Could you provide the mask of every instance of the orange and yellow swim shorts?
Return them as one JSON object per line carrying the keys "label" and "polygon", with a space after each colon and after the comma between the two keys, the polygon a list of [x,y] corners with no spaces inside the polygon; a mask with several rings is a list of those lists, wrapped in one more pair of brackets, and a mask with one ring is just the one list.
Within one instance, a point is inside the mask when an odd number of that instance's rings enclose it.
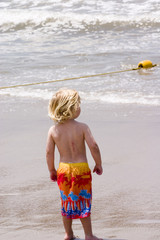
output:
{"label": "orange and yellow swim shorts", "polygon": [[64,163],[60,162],[59,167],[57,171],[57,182],[60,190],[61,198],[61,210],[62,216],[66,216],[68,218],[73,219],[82,218],[90,216],[91,211],[92,189],[92,180],[91,171],[89,168],[88,163],[80,162],[82,163]]}

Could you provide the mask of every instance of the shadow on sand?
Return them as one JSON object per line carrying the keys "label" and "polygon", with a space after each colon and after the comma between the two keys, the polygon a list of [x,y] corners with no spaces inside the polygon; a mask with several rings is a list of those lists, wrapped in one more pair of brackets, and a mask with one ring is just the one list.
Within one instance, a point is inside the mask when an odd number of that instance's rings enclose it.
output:
{"label": "shadow on sand", "polygon": [[[113,238],[111,238],[113,237],[109,238],[103,238],[103,240],[128,240],[126,239]],[[76,238],[76,240],[84,240],[86,239]]]}

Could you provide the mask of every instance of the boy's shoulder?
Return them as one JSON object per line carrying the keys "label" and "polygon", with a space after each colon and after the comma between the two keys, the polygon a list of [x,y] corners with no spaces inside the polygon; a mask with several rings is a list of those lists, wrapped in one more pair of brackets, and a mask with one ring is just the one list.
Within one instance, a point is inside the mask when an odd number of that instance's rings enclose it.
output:
{"label": "boy's shoulder", "polygon": [[55,125],[53,125],[49,128],[48,132],[51,133],[55,131]]}
{"label": "boy's shoulder", "polygon": [[83,122],[75,121],[78,126],[85,130],[86,129],[88,129],[88,125],[87,124]]}
{"label": "boy's shoulder", "polygon": [[[82,128],[80,129],[87,130],[89,128],[87,124],[83,122],[80,122],[76,120],[73,120],[75,121],[71,124],[76,125],[77,128]],[[49,132],[52,133],[54,133],[56,130],[61,128],[61,124],[56,124],[52,125],[49,129]]]}

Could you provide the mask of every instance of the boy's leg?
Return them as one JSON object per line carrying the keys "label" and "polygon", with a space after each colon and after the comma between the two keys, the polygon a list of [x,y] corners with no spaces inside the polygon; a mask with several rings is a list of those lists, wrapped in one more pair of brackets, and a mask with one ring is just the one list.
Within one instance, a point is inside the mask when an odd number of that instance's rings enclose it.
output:
{"label": "boy's leg", "polygon": [[99,238],[98,239],[95,235],[94,237],[92,230],[91,218],[90,216],[88,217],[82,218],[80,219],[84,230],[85,236],[85,240],[104,240]]}
{"label": "boy's leg", "polygon": [[74,238],[72,227],[72,219],[69,219],[65,216],[61,217],[63,218],[63,223],[65,230],[65,234],[66,232],[64,240],[69,240],[73,238]]}
{"label": "boy's leg", "polygon": [[91,217],[89,216],[90,217],[80,218],[84,231],[85,235],[86,236],[92,236],[93,235],[92,230]]}

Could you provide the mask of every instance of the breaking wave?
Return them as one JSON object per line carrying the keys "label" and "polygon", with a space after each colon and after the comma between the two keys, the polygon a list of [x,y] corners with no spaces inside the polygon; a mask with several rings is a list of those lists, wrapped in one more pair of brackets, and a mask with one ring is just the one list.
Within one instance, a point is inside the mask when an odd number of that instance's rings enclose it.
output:
{"label": "breaking wave", "polygon": [[0,32],[11,32],[28,29],[33,31],[39,29],[46,31],[46,30],[53,31],[65,30],[70,31],[96,31],[94,30],[100,31],[104,31],[109,30],[114,28],[115,31],[119,31],[120,29],[128,27],[129,29],[136,28],[151,28],[160,26],[160,14],[153,13],[149,15],[147,14],[143,14],[135,18],[134,16],[120,16],[113,14],[87,14],[69,13],[65,13],[55,12],[43,10],[16,10],[11,9],[7,10],[0,10],[1,19],[0,22]]}
{"label": "breaking wave", "polygon": [[[95,94],[95,92],[88,92],[88,93],[81,91],[79,91],[81,97],[83,101],[92,102],[108,103],[119,104],[135,104],[155,106],[160,106],[160,96],[150,95],[144,95],[139,93],[139,94],[133,92],[129,93],[122,93],[116,92],[118,93],[112,92],[107,93],[100,92]],[[29,89],[28,87],[26,91],[24,88],[16,88],[18,89],[14,89],[0,90],[0,94],[4,96],[8,96],[24,98],[28,98],[46,100],[50,100],[54,92],[47,89]]]}

